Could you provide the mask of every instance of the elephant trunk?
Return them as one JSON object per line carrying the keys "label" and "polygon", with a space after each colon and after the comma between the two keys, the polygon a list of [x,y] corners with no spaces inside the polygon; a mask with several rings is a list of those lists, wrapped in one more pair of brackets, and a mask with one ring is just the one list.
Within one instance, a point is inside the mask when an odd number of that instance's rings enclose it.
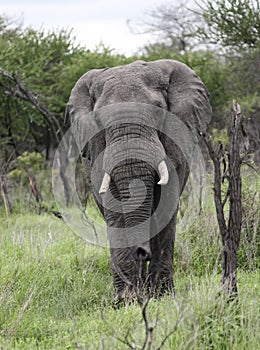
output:
{"label": "elephant trunk", "polygon": [[166,157],[164,149],[155,130],[141,125],[122,125],[121,123],[120,127],[114,127],[106,130],[106,148],[103,161],[103,166],[105,173],[99,192],[101,194],[108,192],[110,184],[116,188],[117,193],[120,203],[124,225],[124,234],[119,233],[120,239],[124,236],[123,246],[134,247],[134,254],[136,259],[141,260],[148,260],[151,258],[150,243],[150,222],[153,206],[153,197],[156,180],[158,174],[160,178],[159,185],[166,185],[169,178],[168,170],[164,159]]}
{"label": "elephant trunk", "polygon": [[[151,256],[150,243],[150,220],[153,204],[153,192],[155,181],[154,175],[151,169],[144,171],[145,164],[140,163],[137,166],[143,169],[142,170],[137,178],[130,177],[122,179],[116,179],[116,183],[120,194],[122,211],[124,219],[125,233],[127,242],[129,247],[133,247],[133,253],[136,260],[150,260]],[[132,170],[127,165],[124,167],[125,173],[126,173]]]}

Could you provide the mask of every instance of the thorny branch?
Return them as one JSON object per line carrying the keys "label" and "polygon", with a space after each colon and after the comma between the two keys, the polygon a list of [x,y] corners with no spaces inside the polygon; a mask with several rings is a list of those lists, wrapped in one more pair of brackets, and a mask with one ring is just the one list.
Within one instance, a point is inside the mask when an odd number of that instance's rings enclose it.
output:
{"label": "thorny branch", "polygon": [[214,166],[214,183],[213,187],[214,193],[214,197],[216,209],[217,217],[221,233],[222,232],[226,232],[227,228],[226,222],[224,214],[224,206],[227,200],[227,195],[223,202],[221,193],[222,187],[221,188],[222,180],[221,161],[222,153],[222,147],[218,147],[217,151],[216,149],[215,149],[209,136],[205,134],[202,134],[203,138],[206,145],[208,149],[209,154]]}

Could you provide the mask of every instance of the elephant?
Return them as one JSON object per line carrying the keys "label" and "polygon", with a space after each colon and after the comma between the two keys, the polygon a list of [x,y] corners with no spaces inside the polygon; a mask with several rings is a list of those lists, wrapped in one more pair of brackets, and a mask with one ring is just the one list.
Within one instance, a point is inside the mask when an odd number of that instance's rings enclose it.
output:
{"label": "elephant", "polygon": [[[137,289],[143,288],[156,296],[161,296],[167,293],[174,295],[173,270],[174,245],[179,198],[184,188],[190,172],[190,165],[187,157],[191,150],[185,152],[176,140],[185,128],[183,140],[185,144],[185,131],[189,132],[193,141],[197,144],[198,135],[206,131],[212,112],[209,92],[202,81],[193,70],[183,63],[168,58],[148,62],[140,60],[121,66],[99,69],[92,69],[79,78],[72,90],[66,109],[66,117],[74,128],[74,134],[84,139],[89,130],[96,130],[89,141],[80,145],[81,158],[92,188],[93,196],[106,222],[109,242],[114,289],[114,303],[127,303],[135,297]],[[179,120],[179,131],[175,132],[175,136],[167,135],[167,130],[172,128],[174,133],[174,121]]]}

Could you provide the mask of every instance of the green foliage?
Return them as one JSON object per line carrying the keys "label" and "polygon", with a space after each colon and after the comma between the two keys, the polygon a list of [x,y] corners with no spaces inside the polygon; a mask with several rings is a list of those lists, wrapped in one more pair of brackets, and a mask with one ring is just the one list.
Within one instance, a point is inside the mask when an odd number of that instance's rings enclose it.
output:
{"label": "green foliage", "polygon": [[[6,23],[1,27],[0,34],[0,66],[15,76],[27,90],[37,94],[40,103],[45,104],[48,109],[60,119],[63,119],[64,102],[59,96],[59,74],[65,65],[70,64],[73,48],[69,33],[62,31],[58,33],[50,33],[46,35],[42,32],[28,28],[24,29],[21,27],[12,30],[12,23]],[[39,151],[48,147],[49,137],[47,133],[46,122],[41,114],[29,103],[18,97],[14,98],[11,91],[16,91],[15,83],[3,75],[0,78],[1,95],[0,100],[1,107],[0,112],[1,130],[4,140],[2,151],[7,155],[7,160],[10,153],[12,158],[20,154],[26,149],[32,151]],[[3,22],[5,18],[0,18]],[[7,91],[11,94],[3,93]]]}
{"label": "green foliage", "polygon": [[[244,112],[248,116],[259,112],[259,104],[260,88],[258,71],[259,63],[259,51],[260,9],[259,1],[225,0],[218,0],[214,1],[197,1],[198,8],[192,11],[183,3],[180,11],[185,15],[180,19],[176,20],[175,16],[174,7],[159,7],[159,15],[154,11],[154,20],[160,19],[160,23],[156,23],[156,27],[163,31],[169,40],[188,31],[193,27],[192,39],[198,36],[201,42],[185,52],[178,50],[159,42],[153,45],[149,45],[144,48],[144,56],[148,59],[170,58],[179,60],[187,64],[196,71],[205,83],[211,95],[211,101],[213,108],[212,127],[222,129],[227,126],[227,114],[233,99],[238,100]],[[189,19],[195,13],[199,20],[189,23]],[[177,25],[171,27],[171,21],[176,21]],[[151,22],[151,35],[155,24]],[[211,47],[206,45],[211,42]]]}
{"label": "green foliage", "polygon": [[243,174],[242,183],[242,206],[243,222],[241,236],[240,248],[238,257],[239,265],[244,268],[250,270],[255,271],[260,268],[260,239],[259,235],[260,229],[260,205],[259,207],[260,199],[260,175],[250,168],[244,166],[242,169]]}
{"label": "green foliage", "polygon": [[259,113],[260,99],[260,87],[258,69],[260,62],[260,48],[255,48],[248,51],[239,51],[236,53],[230,53],[227,57],[226,69],[228,73],[225,85],[229,92],[226,105],[231,105],[232,99],[238,100],[242,108],[244,114],[248,117]]}
{"label": "green foliage", "polygon": [[216,128],[215,128],[213,129],[212,130],[212,134],[213,140],[215,144],[219,144],[220,143],[226,147],[227,147],[228,143],[228,136],[227,129],[222,129],[220,130]]}
{"label": "green foliage", "polygon": [[[13,29],[12,24],[1,16],[0,35],[0,66],[15,76],[27,90],[36,94],[39,102],[52,113],[64,128],[64,111],[72,88],[81,75],[92,68],[101,68],[123,64],[132,60],[121,55],[113,55],[112,50],[100,45],[93,53],[75,45],[71,31],[63,30],[56,32],[37,31],[33,29],[20,27]],[[9,94],[2,93],[8,91],[16,91],[15,83],[3,75],[0,78],[0,130],[2,136],[0,141],[1,151],[0,158],[7,160],[21,154],[25,149],[29,151],[47,151],[51,146],[56,148],[55,138],[46,120],[39,111],[28,101],[12,96],[13,92]]]}
{"label": "green foliage", "polygon": [[[8,172],[8,195],[12,208],[13,212],[20,213],[35,212],[39,213],[39,210],[43,211],[47,211],[51,209],[56,209],[56,204],[52,192],[52,180],[50,163],[46,161],[42,154],[37,152],[25,152],[18,157],[12,170]],[[40,210],[39,205],[32,194],[32,190],[29,184],[29,175],[34,176],[35,177],[36,185],[41,197]],[[2,204],[0,201],[0,210],[2,210]]]}
{"label": "green foliage", "polygon": [[260,41],[260,5],[259,0],[215,0],[213,1],[207,1],[202,3],[204,4],[203,11],[203,16],[207,26],[207,30],[206,32],[202,30],[203,34],[213,43],[220,43],[224,46],[232,46],[238,48],[246,47],[247,48],[252,48],[259,47]]}
{"label": "green foliage", "polygon": [[[95,349],[104,348],[125,349],[126,345],[118,339],[127,339],[140,348],[145,336],[140,308],[135,304],[119,310],[111,309],[113,290],[108,249],[90,246],[81,241],[65,226],[64,222],[50,215],[28,215],[28,198],[30,194],[27,176],[28,171],[33,171],[37,178],[37,184],[47,208],[55,204],[51,194],[50,167],[46,165],[43,154],[54,140],[48,140],[48,127],[43,117],[31,104],[2,92],[15,87],[13,82],[1,75],[0,82],[0,166],[13,159],[17,164],[9,174],[13,187],[10,198],[18,207],[19,215],[15,214],[0,222],[0,274],[1,278],[0,295],[0,347],[7,349]],[[136,59],[152,60],[170,58],[183,62],[193,68],[206,84],[210,92],[214,111],[213,120],[213,138],[226,144],[226,131],[220,130],[225,124],[225,112],[230,110],[230,100],[238,98],[244,111],[249,114],[259,110],[259,78],[256,70],[259,65],[259,36],[251,34],[259,32],[259,14],[258,1],[219,0],[206,3],[210,10],[204,16],[212,31],[206,32],[210,39],[235,48],[231,53],[221,56],[214,50],[192,50],[181,53],[162,45],[146,48],[142,54],[127,58],[117,54],[100,44],[94,52],[75,46],[71,31],[50,32],[46,33],[17,25],[10,20],[0,17],[0,65],[13,74],[31,91],[38,94],[38,99],[55,115],[62,125],[64,110],[72,87],[81,75],[92,68],[100,68],[126,64]],[[208,199],[207,204],[191,226],[182,232],[177,231],[174,266],[177,301],[164,297],[160,301],[152,300],[149,305],[148,314],[151,323],[158,319],[154,334],[154,348],[158,347],[163,337],[173,330],[177,320],[176,329],[164,344],[164,349],[257,349],[259,342],[259,287],[257,290],[259,262],[259,199],[260,187],[259,176],[243,169],[243,223],[239,255],[239,301],[227,305],[220,295],[221,243],[212,198]],[[87,214],[97,221],[101,220],[90,199]],[[189,215],[194,215],[195,202]],[[185,201],[183,208],[188,208]],[[225,8],[223,4],[231,4]]]}
{"label": "green foliage", "polygon": [[[220,72],[222,72],[222,77],[220,86],[218,103],[216,105],[213,99],[213,117],[214,121],[213,126],[219,129],[226,127],[227,114],[230,110],[231,102],[235,99],[239,101],[243,111],[247,117],[254,115],[255,119],[259,111],[259,103],[260,89],[258,69],[260,60],[259,42],[260,20],[260,6],[259,1],[223,0],[208,1],[201,6],[205,22],[207,29],[204,38],[208,40],[212,43],[218,44],[219,50],[225,48],[221,55],[217,54],[216,59],[222,62]],[[215,94],[217,85],[213,84],[209,89],[211,93]],[[212,77],[217,75],[213,72]]]}
{"label": "green foliage", "polygon": [[[222,265],[222,244],[216,214],[212,189],[212,175],[209,175],[203,189],[202,196],[202,210],[200,210],[200,200],[194,195],[190,201],[189,196],[192,196],[188,185],[183,194],[180,201],[180,209],[178,219],[174,266],[175,271],[200,276],[214,272],[221,273]],[[239,268],[245,271],[255,271],[260,268],[260,241],[259,237],[260,227],[260,176],[252,169],[245,165],[241,168],[242,176],[242,226],[238,256],[238,262]],[[228,187],[228,182],[226,179],[222,185],[222,198],[225,197]],[[219,135],[221,142],[225,142],[226,136],[225,132]],[[228,216],[229,208],[228,203],[224,206],[224,211]]]}
{"label": "green foliage", "polygon": [[8,179],[20,182],[22,179],[24,182],[25,178],[28,182],[28,174],[30,171],[34,173],[38,173],[39,171],[43,169],[44,161],[42,154],[41,154],[37,152],[32,152],[30,153],[26,151],[21,155],[17,157],[17,165],[14,170],[10,171],[8,175]]}

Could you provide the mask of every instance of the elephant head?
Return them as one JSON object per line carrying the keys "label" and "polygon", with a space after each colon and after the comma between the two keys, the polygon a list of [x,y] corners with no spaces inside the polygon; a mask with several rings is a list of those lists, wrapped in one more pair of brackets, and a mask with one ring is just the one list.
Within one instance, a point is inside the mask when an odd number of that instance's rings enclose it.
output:
{"label": "elephant head", "polygon": [[[173,247],[176,214],[179,196],[184,188],[189,172],[189,158],[192,150],[186,136],[190,134],[195,143],[197,133],[204,131],[210,119],[211,111],[208,93],[203,83],[192,70],[182,63],[170,60],[161,60],[153,62],[137,61],[125,66],[90,71],[80,78],[73,89],[67,107],[67,114],[70,118],[74,132],[82,151],[82,159],[92,183],[93,193],[99,207],[107,222],[111,253],[111,263],[114,274],[115,293],[119,299],[124,297],[129,290],[129,286],[136,287],[140,276],[144,277],[146,270],[145,261],[151,261],[148,274],[152,284],[172,290],[173,286],[172,271]],[[140,260],[142,268],[140,273]]]}
{"label": "elephant head", "polygon": [[[145,106],[140,105],[134,106],[128,103],[123,105],[119,104],[102,109],[97,116],[105,128],[106,147],[103,158],[103,164],[104,176],[99,191],[106,209],[106,213],[111,211],[116,203],[118,214],[112,215],[112,220],[109,220],[109,215],[105,215],[109,228],[110,245],[113,247],[133,247],[133,253],[136,259],[150,260],[151,256],[150,245],[149,241],[150,237],[150,219],[152,215],[154,200],[154,189],[156,184],[159,186],[168,184],[169,177],[169,172],[166,163],[166,153],[157,133],[156,122],[145,110]],[[112,228],[119,219],[125,227],[124,234],[125,242],[122,246],[122,229],[120,234]],[[110,187],[114,197],[119,199],[115,202],[107,192]],[[120,235],[119,246],[117,242],[119,234]]]}
{"label": "elephant head", "polygon": [[[128,158],[133,159],[130,163],[130,169],[132,168],[134,160],[145,160],[149,163],[158,171],[160,178],[158,185],[166,185],[168,182],[169,174],[165,160],[166,154],[163,146],[159,139],[155,121],[151,120],[150,115],[146,116],[142,111],[142,106],[138,104],[138,108],[134,108],[131,104],[124,104],[120,107],[118,103],[116,108],[105,108],[104,115],[104,126],[106,130],[106,148],[104,156],[103,165],[105,172],[99,192],[99,194],[107,193],[111,180],[110,172],[121,162]],[[147,117],[146,124],[144,122]]]}

